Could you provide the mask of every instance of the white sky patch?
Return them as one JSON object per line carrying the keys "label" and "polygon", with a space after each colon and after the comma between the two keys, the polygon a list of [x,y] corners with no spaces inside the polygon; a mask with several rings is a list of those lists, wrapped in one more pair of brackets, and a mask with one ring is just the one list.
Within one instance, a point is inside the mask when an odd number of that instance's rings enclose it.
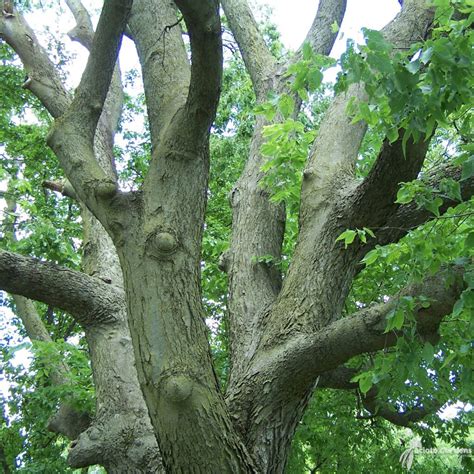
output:
{"label": "white sky patch", "polygon": [[[339,56],[345,50],[346,40],[351,38],[359,42],[363,39],[360,30],[363,26],[370,29],[380,29],[393,19],[401,8],[397,0],[348,0],[345,17],[334,48],[333,55]],[[294,0],[290,2],[286,0],[253,0],[254,11],[256,5],[268,5],[273,11],[271,18],[277,26],[284,44],[291,49],[296,49],[302,44],[315,16],[319,2],[312,0]]]}
{"label": "white sky patch", "polygon": [[458,416],[459,412],[463,411],[468,412],[472,410],[473,406],[469,403],[465,404],[461,402],[457,402],[457,403],[443,407],[438,413],[440,418],[444,420],[451,420]]}

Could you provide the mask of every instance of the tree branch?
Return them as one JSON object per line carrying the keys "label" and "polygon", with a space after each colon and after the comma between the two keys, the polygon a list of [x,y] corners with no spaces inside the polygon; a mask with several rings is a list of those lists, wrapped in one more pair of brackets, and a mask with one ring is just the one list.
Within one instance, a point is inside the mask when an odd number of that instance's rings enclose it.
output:
{"label": "tree branch", "polygon": [[[260,115],[257,119],[250,147],[250,154],[243,172],[231,195],[231,203],[233,212],[232,241],[228,256],[230,327],[230,339],[232,358],[231,384],[256,348],[259,335],[263,329],[261,321],[266,311],[275,300],[280,291],[282,281],[281,272],[278,267],[256,262],[254,258],[263,255],[272,255],[277,261],[280,257],[285,225],[285,210],[283,205],[270,202],[269,195],[260,184],[264,174],[260,169],[268,158],[262,156],[260,150],[263,143],[262,130],[269,123]],[[316,29],[320,27],[323,36],[327,33],[326,28],[322,26],[324,20],[332,19],[327,28],[335,21],[342,18],[345,2],[324,1],[320,2],[311,33],[312,41],[316,53],[329,54],[336,36],[334,33],[321,39]],[[264,80],[263,76],[256,79],[264,82],[253,84],[258,99],[263,101],[270,90],[294,94],[297,115],[301,102],[297,96],[289,90],[288,81],[276,72],[277,64],[270,54],[267,64],[266,74],[274,79]],[[260,37],[256,27],[253,35],[248,31],[240,32],[238,8],[248,8],[244,2],[228,2],[237,24],[231,24],[232,29],[236,28],[237,39],[241,34],[244,45]],[[247,68],[253,66],[247,63]],[[287,63],[282,69],[288,67]]]}
{"label": "tree branch", "polygon": [[52,116],[56,118],[63,114],[70,104],[71,99],[63,85],[58,73],[45,51],[40,45],[33,31],[26,22],[21,14],[15,10],[14,15],[9,17],[0,14],[0,38],[4,39],[15,51],[19,56],[23,64],[28,77],[24,85],[37,96]]}
{"label": "tree branch", "polygon": [[[339,31],[333,32],[333,26],[335,22],[340,27],[344,18],[347,0],[320,0],[317,13],[303,43],[309,43],[314,51],[319,54],[325,55],[329,55],[331,51]],[[297,58],[301,58],[302,52],[301,46],[297,54]]]}
{"label": "tree branch", "polygon": [[[304,174],[305,178],[302,191],[302,218],[307,214],[316,215],[326,207],[326,203],[338,201],[337,195],[342,187],[350,187],[358,152],[367,128],[363,121],[352,124],[346,112],[349,101],[355,99],[359,101],[368,100],[362,84],[354,84],[349,89],[346,94],[337,96],[327,111],[321,124],[319,134],[312,149]],[[433,9],[428,7],[425,0],[412,0],[406,2],[402,10],[381,32],[387,41],[393,44],[395,48],[408,48],[414,41],[424,37],[428,29],[431,25],[434,13]]]}
{"label": "tree branch", "polygon": [[[91,423],[92,419],[89,413],[79,411],[67,403],[62,403],[56,413],[52,416],[48,422],[48,429],[53,432],[62,434],[73,440],[77,438],[82,432],[86,430]],[[20,318],[25,328],[27,335],[32,342],[37,341],[48,342],[52,343],[52,339],[36,309],[32,301],[22,296],[16,295],[12,295],[16,308],[15,314]],[[57,386],[64,384],[67,380],[69,369],[65,363],[59,363],[51,368],[51,372],[49,376],[51,384]]]}
{"label": "tree branch", "polygon": [[372,227],[382,227],[399,206],[395,202],[400,182],[409,182],[416,178],[423,164],[429,145],[430,140],[416,142],[409,138],[406,147],[406,156],[404,156],[402,148],[402,138],[391,144],[386,139],[377,159],[365,180],[351,194],[350,200],[354,203],[350,206],[349,215],[354,217],[349,227],[353,228]]}
{"label": "tree branch", "polygon": [[42,184],[44,188],[57,192],[65,196],[69,197],[73,199],[78,199],[71,184],[67,180],[59,181],[61,182],[45,180]]}
{"label": "tree branch", "polygon": [[[431,303],[429,308],[417,307],[415,311],[417,330],[421,337],[435,343],[438,337],[437,332],[440,323],[445,315],[449,314],[464,288],[462,267],[455,267],[443,270],[421,283],[412,285],[386,303],[377,304],[361,310],[353,315],[334,322],[316,332],[306,334],[300,330],[292,332],[290,338],[284,339],[276,335],[274,340],[264,339],[245,373],[228,394],[228,402],[239,421],[237,423],[244,434],[249,429],[246,425],[250,419],[254,431],[271,429],[272,424],[281,421],[281,406],[297,407],[303,398],[311,393],[317,380],[321,376],[319,383],[328,386],[332,383],[346,389],[347,382],[339,378],[331,381],[327,372],[338,368],[353,357],[368,352],[375,352],[395,344],[400,334],[395,331],[385,334],[387,314],[396,307],[401,297],[407,295],[427,297]],[[259,420],[266,419],[260,425],[254,421],[256,416]],[[251,433],[256,438],[262,433]],[[292,300],[290,307],[298,305]]]}
{"label": "tree branch", "polygon": [[[122,111],[124,97],[121,76],[119,60],[117,59],[110,85],[99,121],[94,139],[94,147],[97,160],[103,169],[113,177],[116,173],[113,152],[114,136],[117,129]],[[68,34],[71,40],[79,42],[82,45],[89,51],[91,50],[94,36],[93,26],[88,12],[80,0],[65,0],[74,17],[76,22],[75,26]]]}
{"label": "tree branch", "polygon": [[[443,404],[436,400],[432,400],[430,404],[408,408],[403,411],[399,411],[387,403],[377,399],[378,391],[376,387],[372,387],[366,395],[360,394],[362,403],[365,409],[371,414],[370,418],[379,416],[398,426],[407,427],[414,423],[420,421],[427,416],[437,411]],[[319,378],[318,388],[325,388],[345,390],[358,390],[358,383],[351,381],[353,377],[357,375],[359,371],[355,369],[341,366],[333,370],[322,374]],[[362,419],[367,418],[363,416],[356,417]]]}
{"label": "tree branch", "polygon": [[62,309],[74,316],[81,325],[87,326],[115,321],[114,313],[120,309],[124,303],[122,294],[111,286],[97,279],[76,271],[50,263],[40,261],[34,258],[26,257],[6,251],[0,250],[0,288],[6,291],[40,301]]}
{"label": "tree branch", "polygon": [[179,125],[174,121],[175,125],[180,129],[184,128],[189,134],[187,139],[200,146],[204,138],[207,139],[211,125],[214,120],[220,93],[222,74],[222,47],[221,28],[219,12],[219,3],[215,0],[175,0],[176,4],[182,13],[189,32],[191,47],[191,76],[187,100],[185,108],[180,116]]}
{"label": "tree branch", "polygon": [[[336,239],[346,229],[351,227],[357,218],[349,212],[351,201],[348,196],[357,184],[354,180],[354,164],[367,127],[363,122],[352,124],[346,114],[348,96],[337,95],[324,118],[304,172],[301,196],[300,217],[300,232],[290,268],[277,301],[269,315],[264,344],[271,345],[274,340],[289,338],[291,331],[313,333],[338,318],[350,287],[350,283],[357,270],[358,257],[356,247],[346,252]],[[411,41],[416,34],[424,33],[433,13],[424,0],[411,0],[404,9],[383,31],[390,42]],[[365,93],[362,85],[354,85],[349,92],[363,97]],[[334,282],[329,282],[326,276],[328,272],[342,276]],[[423,155],[424,150],[419,150],[418,154]],[[318,295],[327,295],[323,300]]]}
{"label": "tree branch", "polygon": [[415,311],[415,319],[418,333],[422,337],[435,343],[439,338],[437,331],[444,316],[450,314],[455,303],[464,289],[465,285],[463,278],[464,268],[459,266],[454,266],[442,270],[436,274],[427,278],[421,283],[412,285],[408,287],[386,303],[378,303],[362,309],[348,317],[338,320],[319,332],[315,337],[318,342],[318,352],[334,354],[335,358],[327,358],[325,363],[319,359],[318,366],[331,364],[326,370],[331,370],[353,357],[366,352],[374,352],[393,345],[399,334],[395,331],[385,334],[386,316],[396,307],[403,296],[425,296],[430,302],[430,306],[426,308],[418,306]]}
{"label": "tree branch", "polygon": [[247,70],[250,74],[256,95],[258,99],[264,100],[268,89],[267,81],[272,81],[272,77],[276,66],[276,60],[272,55],[259,31],[251,10],[246,0],[222,0],[222,5],[231,30],[237,42]]}
{"label": "tree branch", "polygon": [[326,372],[325,372],[318,376],[319,378],[317,388],[326,388],[330,389],[347,390],[352,390],[358,389],[359,384],[356,382],[352,382],[351,379],[358,374],[358,370],[353,368],[347,367],[342,365],[334,369]]}
{"label": "tree branch", "polygon": [[[376,231],[376,243],[382,245],[397,242],[411,230],[428,221],[436,217],[431,212],[424,208],[418,206],[414,201],[406,205],[399,205],[396,210],[391,214],[382,228]],[[461,193],[462,200],[469,200],[474,194],[474,176],[461,181],[461,168],[451,163],[446,164],[434,170],[430,171],[426,179],[427,184],[435,189],[439,187],[440,180],[443,178],[450,178],[460,183]],[[441,216],[451,207],[459,203],[451,198],[445,198],[439,210]],[[370,243],[371,247],[375,245],[375,243]]]}
{"label": "tree branch", "polygon": [[[91,423],[91,418],[89,413],[79,411],[67,403],[62,403],[56,413],[52,416],[48,422],[48,429],[54,432],[63,434],[71,439],[77,438]],[[15,306],[15,313],[22,322],[29,339],[33,342],[35,341],[52,342],[51,337],[32,301],[20,295],[14,294],[12,296]],[[57,363],[52,369],[49,376],[50,382],[54,385],[61,385],[65,383],[69,369],[65,363]],[[5,224],[7,233],[11,235],[12,241],[16,240],[14,225],[14,220],[6,219]],[[16,201],[7,198],[7,208],[14,212],[16,211]]]}
{"label": "tree branch", "polygon": [[73,40],[78,42],[83,45],[86,49],[91,50],[94,34],[92,22],[88,12],[80,0],[66,0],[66,4],[74,16],[76,23],[75,27],[67,35]]}
{"label": "tree branch", "polygon": [[364,396],[362,396],[362,403],[365,409],[370,412],[373,416],[377,416],[381,417],[395,425],[403,427],[408,427],[414,423],[420,421],[427,416],[436,412],[443,404],[436,400],[433,400],[429,403],[399,411],[385,402],[384,403],[377,400],[377,388],[373,388]]}
{"label": "tree branch", "polygon": [[123,33],[131,6],[133,0],[112,0],[104,5],[93,42],[88,62],[72,103],[60,121],[56,121],[48,137],[48,143],[58,157],[67,176],[81,200],[97,213],[97,199],[110,197],[116,194],[117,188],[114,176],[108,175],[98,163],[94,154],[93,143],[98,121],[102,112],[116,62]]}
{"label": "tree branch", "polygon": [[123,33],[131,8],[133,0],[111,0],[105,3],[101,14],[86,67],[69,110],[63,119],[63,126],[65,122],[72,126],[76,125],[91,143],[95,133],[98,120],[101,114],[111,81],[120,48]]}
{"label": "tree branch", "polygon": [[182,36],[181,25],[170,26],[176,23],[177,8],[174,2],[159,0],[135,0],[132,9],[128,24],[132,38],[136,46],[143,75],[143,81],[152,142],[152,153],[158,146],[161,132],[164,130],[178,110],[185,104],[190,82],[190,66]]}

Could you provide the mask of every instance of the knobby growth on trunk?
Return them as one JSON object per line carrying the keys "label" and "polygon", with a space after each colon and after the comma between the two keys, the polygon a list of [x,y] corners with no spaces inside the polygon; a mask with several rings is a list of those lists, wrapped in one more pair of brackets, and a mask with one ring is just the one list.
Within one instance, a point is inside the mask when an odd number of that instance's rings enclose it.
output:
{"label": "knobby growth on trunk", "polygon": [[[401,327],[386,331],[387,319],[407,297],[423,297],[429,304],[416,304],[413,311],[417,336],[436,344],[439,327],[465,289],[463,264],[444,267],[383,302],[379,301],[346,315],[344,304],[365,257],[377,247],[399,242],[411,230],[433,218],[433,214],[413,203],[396,202],[400,184],[416,179],[426,159],[431,138],[386,138],[366,177],[360,179],[355,168],[367,128],[366,120],[353,121],[346,111],[352,100],[368,100],[363,84],[353,84],[333,99],[320,121],[319,131],[307,157],[302,176],[297,243],[285,276],[279,266],[255,260],[260,254],[281,260],[285,233],[285,202],[275,202],[262,184],[267,157],[262,152],[265,127],[283,120],[278,112],[273,119],[258,114],[244,168],[231,193],[232,225],[230,246],[220,262],[228,277],[228,312],[230,373],[225,391],[220,387],[209,346],[201,284],[202,245],[210,167],[210,135],[220,96],[223,61],[221,7],[251,79],[257,104],[264,104],[271,93],[291,96],[296,119],[303,102],[285,73],[303,58],[305,46],[284,62],[273,57],[245,0],[106,0],[95,32],[89,14],[79,0],[66,0],[77,24],[69,36],[91,52],[78,88],[71,94],[21,12],[14,7],[0,15],[0,37],[16,51],[28,76],[24,86],[38,98],[54,120],[46,141],[57,157],[67,180],[61,183],[48,181],[43,186],[79,202],[84,230],[83,272],[0,249],[0,288],[11,293],[29,339],[49,342],[50,337],[31,300],[36,300],[69,313],[84,331],[90,351],[97,404],[94,418],[64,403],[50,422],[50,429],[72,439],[68,461],[73,468],[101,464],[110,472],[284,472],[293,435],[315,389],[357,390],[359,370],[349,365],[356,356],[385,350],[397,344]],[[123,88],[118,55],[124,33],[134,42],[140,62],[150,131],[151,153],[147,175],[136,191],[121,190],[114,160],[114,139],[123,105]],[[429,36],[435,10],[423,0],[406,0],[398,16],[380,32],[395,50],[408,50],[413,43]],[[317,55],[330,55],[345,13],[346,0],[321,0],[305,42]],[[365,410],[401,426],[409,426],[440,407],[444,401],[404,412],[391,408],[374,387],[362,395]],[[338,238],[346,229],[376,229],[374,238],[356,240],[346,248]],[[435,185],[445,177],[460,178],[458,165],[448,162],[427,177]],[[459,198],[470,199],[473,189],[472,176],[461,181]],[[51,372],[51,383],[59,386],[69,370],[65,364]],[[438,207],[440,216],[456,201],[451,198]]]}

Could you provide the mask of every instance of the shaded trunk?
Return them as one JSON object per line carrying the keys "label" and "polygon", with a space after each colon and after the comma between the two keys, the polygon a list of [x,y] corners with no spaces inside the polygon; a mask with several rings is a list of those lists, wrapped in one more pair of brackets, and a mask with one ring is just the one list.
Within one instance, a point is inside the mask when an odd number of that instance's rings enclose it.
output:
{"label": "shaded trunk", "polygon": [[[109,321],[95,324],[95,315],[91,318],[92,324],[83,326],[90,353],[94,383],[96,390],[96,410],[94,422],[73,444],[67,461],[74,467],[86,466],[94,463],[103,465],[109,473],[131,472],[139,470],[145,472],[159,472],[163,470],[156,440],[142,393],[138,382],[125,304],[122,300],[109,316]],[[123,285],[122,271],[113,243],[103,227],[85,207],[82,212],[84,226],[84,249],[83,266],[87,273],[121,290]]]}

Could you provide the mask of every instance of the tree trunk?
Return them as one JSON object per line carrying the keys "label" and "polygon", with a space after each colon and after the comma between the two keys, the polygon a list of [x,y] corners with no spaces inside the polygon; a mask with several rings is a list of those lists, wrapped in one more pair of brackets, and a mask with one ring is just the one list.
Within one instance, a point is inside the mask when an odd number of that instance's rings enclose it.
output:
{"label": "tree trunk", "polygon": [[[78,23],[73,35],[90,50],[88,65],[72,100],[62,85],[59,75],[20,14],[0,20],[0,33],[18,52],[31,78],[30,87],[56,120],[47,139],[70,182],[71,194],[83,205],[84,237],[84,272],[77,272],[0,250],[0,288],[51,304],[70,312],[82,326],[89,345],[98,407],[93,422],[72,444],[68,460],[74,468],[99,463],[110,472],[137,472],[284,473],[294,432],[317,385],[353,388],[353,372],[342,365],[353,357],[395,344],[398,333],[384,333],[386,316],[405,295],[430,295],[431,308],[416,307],[414,317],[419,335],[434,339],[441,321],[463,290],[462,270],[457,266],[450,276],[444,270],[384,302],[343,317],[343,306],[364,255],[379,243],[397,242],[406,232],[390,224],[407,218],[418,225],[429,218],[421,210],[395,203],[399,182],[415,179],[426,157],[429,141],[385,141],[367,177],[361,181],[354,175],[358,154],[368,126],[363,122],[355,123],[346,115],[349,100],[367,98],[363,85],[354,85],[334,99],[322,121],[303,173],[298,239],[289,270],[284,279],[278,269],[254,261],[260,254],[280,258],[285,226],[285,206],[273,204],[261,185],[266,158],[261,152],[265,119],[258,117],[245,169],[230,195],[233,214],[231,245],[223,266],[229,275],[229,309],[231,374],[226,394],[221,392],[210,353],[201,286],[201,251],[209,180],[209,135],[216,112],[221,85],[222,61],[222,34],[218,0],[112,0],[105,2],[95,35],[83,5],[72,0],[67,2]],[[116,60],[125,28],[136,44],[144,79],[152,147],[148,173],[139,191],[121,192],[113,160],[113,140],[121,104],[120,72]],[[297,115],[301,101],[286,80],[286,71],[304,54],[301,49],[283,65],[274,58],[261,35],[245,0],[222,0],[223,7],[253,83],[257,103],[265,101],[269,91],[294,95]],[[433,11],[424,0],[407,0],[400,14],[381,33],[400,50],[406,50],[432,27]],[[336,38],[334,23],[340,25],[344,16],[346,0],[321,0],[316,17],[306,39],[316,53],[329,54]],[[380,234],[368,242],[356,241],[347,249],[336,239],[345,229],[380,228]],[[189,60],[180,24],[184,18],[192,56]],[[462,193],[471,196],[474,186],[472,179],[463,181]],[[382,409],[379,414],[396,421],[402,416]],[[366,406],[376,412],[375,396],[366,398]]]}

